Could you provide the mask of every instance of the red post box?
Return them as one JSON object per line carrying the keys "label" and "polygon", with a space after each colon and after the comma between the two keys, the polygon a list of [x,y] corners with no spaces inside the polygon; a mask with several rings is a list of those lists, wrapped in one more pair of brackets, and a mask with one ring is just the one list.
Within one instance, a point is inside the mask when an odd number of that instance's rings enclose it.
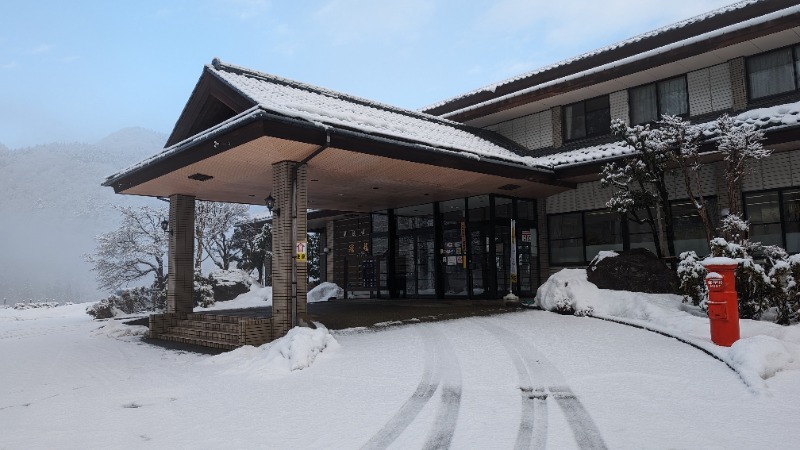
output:
{"label": "red post box", "polygon": [[738,264],[735,260],[728,258],[711,258],[713,260],[703,263],[708,272],[705,281],[709,291],[708,312],[710,323],[711,339],[715,344],[729,347],[740,338],[738,299],[735,287],[735,270]]}

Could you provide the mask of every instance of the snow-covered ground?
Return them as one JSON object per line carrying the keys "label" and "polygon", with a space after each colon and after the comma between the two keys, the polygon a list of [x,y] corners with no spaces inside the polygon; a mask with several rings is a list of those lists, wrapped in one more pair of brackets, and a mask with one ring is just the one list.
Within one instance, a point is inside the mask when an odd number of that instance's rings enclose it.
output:
{"label": "snow-covered ground", "polygon": [[[386,448],[545,448],[796,448],[800,417],[800,372],[790,365],[763,380],[764,386],[754,389],[724,363],[680,341],[653,332],[588,317],[567,316],[536,310],[494,316],[363,330],[296,330],[288,337],[257,349],[250,347],[215,356],[169,350],[143,343],[137,335],[143,328],[123,326],[119,321],[91,321],[83,304],[46,309],[0,309],[0,448]],[[683,323],[704,320],[678,308],[671,325],[659,322],[680,332]],[[629,294],[603,290],[602,298],[619,305],[635,300]],[[690,325],[691,333],[701,333],[700,326]],[[650,297],[636,299],[650,304]]]}

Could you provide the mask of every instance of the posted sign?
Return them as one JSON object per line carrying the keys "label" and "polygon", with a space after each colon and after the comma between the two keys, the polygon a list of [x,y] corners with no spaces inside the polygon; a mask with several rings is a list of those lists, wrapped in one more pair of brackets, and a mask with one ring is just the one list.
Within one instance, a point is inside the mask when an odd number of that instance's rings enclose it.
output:
{"label": "posted sign", "polygon": [[308,244],[307,241],[298,241],[296,244],[296,260],[304,262],[307,261],[307,248]]}

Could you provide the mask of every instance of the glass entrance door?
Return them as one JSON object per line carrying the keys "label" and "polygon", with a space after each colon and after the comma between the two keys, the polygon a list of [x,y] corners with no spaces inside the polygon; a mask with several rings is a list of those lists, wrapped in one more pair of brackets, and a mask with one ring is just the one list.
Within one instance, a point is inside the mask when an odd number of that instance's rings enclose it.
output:
{"label": "glass entrance door", "polygon": [[469,293],[468,277],[467,226],[465,219],[465,199],[460,199],[441,202],[439,208],[442,220],[442,246],[440,250],[443,278],[444,276],[443,290],[445,297],[467,297]]}
{"label": "glass entrance door", "polygon": [[423,297],[432,297],[436,295],[435,282],[435,263],[437,253],[435,247],[433,215],[433,204],[396,209],[395,214],[397,225],[395,272],[399,275],[397,282],[402,297],[412,298]]}

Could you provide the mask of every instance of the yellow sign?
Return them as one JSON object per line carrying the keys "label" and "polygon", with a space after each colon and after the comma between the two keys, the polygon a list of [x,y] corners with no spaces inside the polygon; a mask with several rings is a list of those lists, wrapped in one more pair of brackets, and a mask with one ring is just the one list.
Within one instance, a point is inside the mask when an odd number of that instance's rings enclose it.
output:
{"label": "yellow sign", "polygon": [[296,245],[296,260],[299,261],[303,261],[303,262],[307,261],[307,245],[308,245],[307,241],[298,241]]}

